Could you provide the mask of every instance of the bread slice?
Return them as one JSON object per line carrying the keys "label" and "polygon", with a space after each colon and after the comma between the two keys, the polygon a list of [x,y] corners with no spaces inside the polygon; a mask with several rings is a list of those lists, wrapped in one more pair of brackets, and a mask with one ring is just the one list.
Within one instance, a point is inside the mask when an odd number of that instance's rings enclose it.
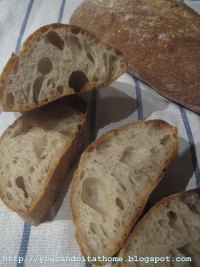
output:
{"label": "bread slice", "polygon": [[85,134],[85,122],[86,118],[85,105],[82,99],[77,96],[72,96],[49,104],[36,110],[27,112],[18,119],[5,131],[0,140],[0,196],[7,207],[16,212],[27,222],[36,226],[48,211],[55,199],[58,190],[72,162],[75,158],[81,147],[81,141]]}
{"label": "bread slice", "polygon": [[[164,199],[155,205],[136,226],[133,230],[129,238],[120,252],[119,257],[123,257],[124,261],[130,259],[132,262],[125,262],[116,264],[115,267],[138,267],[146,265],[150,267],[153,267],[157,265],[162,267],[171,266],[192,266],[196,267],[199,266],[200,260],[200,189],[196,189],[176,194]],[[133,262],[133,260],[137,255],[137,259],[146,257],[146,261],[155,259],[157,256],[157,263],[149,261],[149,262]],[[185,258],[185,261],[176,262],[176,257]],[[166,257],[168,257],[169,262],[168,263]]]}
{"label": "bread slice", "polygon": [[107,133],[98,139],[88,147],[82,156],[77,170],[74,175],[71,188],[70,199],[72,215],[76,231],[76,237],[82,252],[86,257],[111,256],[115,254],[122,246],[141,213],[152,191],[160,181],[169,165],[176,155],[178,146],[177,135],[176,129],[164,121],[158,120],[152,120],[148,121],[140,121],[129,124],[113,130]]}
{"label": "bread slice", "polygon": [[105,42],[117,48],[122,51],[129,66],[129,72],[149,85],[164,96],[196,112],[200,113],[200,20],[200,16],[186,5],[175,0],[123,0],[125,1],[117,0],[85,0],[75,11],[72,16],[70,22],[71,24],[78,25],[88,30]]}
{"label": "bread slice", "polygon": [[21,111],[35,108],[67,95],[78,93],[96,88],[105,86],[111,83],[126,71],[126,67],[120,52],[104,44],[91,34],[85,30],[78,27],[62,24],[50,24],[39,29],[35,32],[25,41],[19,54],[12,54],[0,77],[0,104],[2,108],[7,111]]}

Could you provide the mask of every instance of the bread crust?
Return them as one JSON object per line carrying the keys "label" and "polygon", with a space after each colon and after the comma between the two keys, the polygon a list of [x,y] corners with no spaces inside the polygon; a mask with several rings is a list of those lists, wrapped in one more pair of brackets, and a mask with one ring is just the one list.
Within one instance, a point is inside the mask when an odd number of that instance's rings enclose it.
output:
{"label": "bread crust", "polygon": [[[80,110],[85,112],[84,118],[79,122],[78,129],[74,137],[69,140],[70,144],[66,143],[61,157],[56,160],[51,166],[48,171],[46,182],[41,191],[37,195],[32,202],[30,208],[20,209],[13,205],[3,197],[1,190],[0,191],[0,197],[7,207],[20,215],[23,220],[32,225],[37,226],[45,216],[49,209],[55,201],[57,196],[58,191],[62,185],[67,173],[69,170],[72,164],[83,148],[85,141],[86,134],[87,130],[87,117],[86,104],[80,97],[72,96],[70,101],[70,97],[56,101],[55,103],[51,103],[47,106],[41,108],[49,109],[50,105],[59,105],[59,103],[64,102],[76,108],[79,106],[78,102],[80,102]],[[18,123],[25,121],[28,115],[36,111],[31,111],[26,113],[17,119],[3,134],[0,139],[0,141],[7,136],[11,130],[15,128]],[[37,111],[39,115],[39,111],[37,110]]]}
{"label": "bread crust", "polygon": [[[152,214],[153,214],[156,209],[166,205],[169,202],[177,199],[184,198],[188,196],[194,195],[198,195],[200,199],[200,188],[195,188],[197,189],[193,189],[186,191],[177,193],[164,198],[155,204],[144,216],[137,224],[134,228],[132,232],[130,234],[124,245],[120,251],[119,253],[119,257],[125,258],[126,256],[126,248],[131,241],[132,235],[134,235],[135,231],[136,233],[139,227],[140,229],[140,225],[142,225],[144,221],[148,220],[148,217]],[[119,263],[117,263],[113,266],[117,267],[121,267],[123,266]]]}
{"label": "bread crust", "polygon": [[[109,136],[113,136],[116,130],[125,129],[132,125],[133,127],[139,124],[143,123],[147,125],[153,123],[150,119],[149,121],[137,121],[120,127],[112,130],[104,134],[99,138],[89,145],[85,151],[82,155],[77,170],[75,171],[71,186],[70,193],[70,205],[72,216],[74,222],[75,228],[75,235],[81,251],[85,257],[90,256],[90,248],[86,244],[84,237],[79,229],[78,221],[79,219],[79,215],[76,210],[74,196],[76,191],[78,187],[80,178],[79,171],[87,160],[89,153],[93,150],[94,146],[97,146],[106,140]],[[136,211],[134,215],[129,218],[129,224],[124,230],[125,235],[123,239],[115,240],[115,244],[113,246],[110,250],[107,249],[105,257],[109,257],[115,255],[123,245],[130,232],[132,228],[136,223],[141,214],[146,203],[149,197],[153,191],[162,179],[170,164],[173,161],[177,154],[178,146],[177,133],[177,129],[171,126],[167,123],[161,120],[153,120],[155,126],[164,131],[170,127],[172,127],[174,134],[173,136],[175,140],[174,149],[172,154],[170,158],[166,161],[161,174],[157,180],[152,187],[152,191],[145,196],[140,204],[140,206]],[[107,262],[95,262],[92,264],[99,265],[105,265]]]}
{"label": "bread crust", "polygon": [[[149,85],[161,94],[169,99],[178,103],[198,113],[200,112],[200,64],[200,16],[194,11],[186,5],[175,0],[160,0],[156,1],[150,0],[144,0],[140,1],[132,0],[126,0],[120,3],[120,0],[112,1],[97,1],[85,0],[74,12],[69,22],[74,25],[80,25],[93,33],[107,43],[112,45],[122,51],[129,67],[129,72],[136,77]],[[105,19],[101,20],[102,16]]]}
{"label": "bread crust", "polygon": [[[56,23],[51,24],[43,26],[30,35],[23,44],[19,53],[13,53],[7,63],[2,72],[0,76],[0,104],[1,108],[5,111],[14,111],[16,112],[29,110],[37,108],[55,100],[63,96],[68,95],[77,94],[76,92],[66,93],[61,96],[60,94],[56,93],[49,95],[47,100],[46,96],[37,103],[33,102],[20,104],[16,104],[11,107],[4,102],[3,99],[4,85],[7,78],[8,73],[15,67],[15,63],[19,60],[20,54],[26,52],[29,48],[32,43],[37,42],[37,39],[41,37],[42,34],[50,30],[50,29],[55,30],[66,29],[66,31],[70,30],[72,32],[79,32],[92,39],[97,43],[103,43],[102,41],[91,33],[81,27],[64,24]],[[91,83],[89,87],[83,89],[81,92],[88,91],[101,88],[106,86],[110,84],[120,76],[127,71],[127,66],[125,62],[124,62],[120,69],[115,72],[113,78],[105,81],[107,82],[100,85],[95,84],[97,83]],[[113,50],[123,61],[122,53],[118,50],[106,44],[103,45],[109,50]]]}

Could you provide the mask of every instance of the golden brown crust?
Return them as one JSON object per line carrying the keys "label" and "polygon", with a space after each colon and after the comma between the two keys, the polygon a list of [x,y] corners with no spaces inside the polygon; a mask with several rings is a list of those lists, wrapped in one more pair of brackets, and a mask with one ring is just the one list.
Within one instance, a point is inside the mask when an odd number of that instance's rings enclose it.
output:
{"label": "golden brown crust", "polygon": [[[1,108],[5,111],[13,111],[17,112],[29,110],[37,108],[55,100],[63,96],[67,95],[76,94],[76,92],[72,93],[72,92],[68,93],[64,91],[63,95],[59,94],[52,94],[48,96],[48,98],[41,99],[38,103],[33,103],[35,102],[24,104],[26,103],[20,104],[15,103],[15,105],[11,107],[7,105],[7,104],[3,102],[3,96],[4,84],[8,74],[10,70],[14,68],[16,62],[20,56],[20,53],[27,51],[32,43],[37,42],[37,40],[42,34],[51,29],[58,30],[63,28],[68,30],[69,28],[73,32],[80,32],[96,41],[102,43],[102,41],[91,33],[81,27],[71,25],[56,23],[51,24],[43,26],[30,35],[23,44],[19,54],[12,54],[6,65],[3,70],[0,76],[0,102]],[[93,89],[98,89],[106,86],[110,84],[118,77],[128,70],[125,61],[123,67],[119,71],[115,73],[112,80],[110,80],[105,83],[98,86],[94,83],[92,84],[84,90],[81,91],[89,91]],[[110,46],[106,44],[107,49],[115,51],[116,55],[122,56],[121,52]]]}
{"label": "golden brown crust", "polygon": [[[51,103],[45,106],[40,109],[51,109],[55,104],[59,110],[59,103],[66,103],[66,105],[70,105],[75,108],[77,108],[81,111],[85,113],[83,119],[79,123],[75,136],[69,140],[70,145],[67,143],[63,149],[63,155],[55,161],[48,170],[48,178],[43,188],[34,199],[32,203],[30,208],[20,210],[5,199],[3,197],[1,190],[0,191],[0,197],[4,202],[7,207],[20,215],[22,219],[29,223],[33,225],[38,225],[46,214],[54,202],[56,198],[56,194],[61,186],[66,175],[71,165],[75,159],[79,154],[85,142],[86,132],[86,120],[87,118],[86,105],[81,98],[76,97],[72,96],[71,98],[67,98]],[[7,129],[3,134],[0,139],[0,141],[12,131],[20,121],[25,124],[27,119],[29,120],[35,111],[31,111],[19,117],[11,126],[10,125]],[[35,116],[39,116],[40,112],[38,109]]]}
{"label": "golden brown crust", "polygon": [[[105,257],[109,257],[115,255],[124,244],[130,232],[140,216],[146,203],[150,196],[153,191],[162,179],[170,164],[173,161],[177,154],[178,148],[177,129],[171,126],[163,120],[149,120],[145,121],[138,121],[124,125],[116,129],[114,129],[104,134],[99,138],[89,145],[81,157],[78,168],[74,174],[71,186],[70,193],[70,205],[72,216],[74,222],[75,228],[75,235],[81,251],[86,258],[90,253],[90,249],[88,248],[78,224],[79,215],[74,205],[74,195],[78,187],[80,176],[79,169],[84,163],[87,159],[90,152],[96,147],[106,140],[109,136],[113,136],[116,130],[125,129],[133,125],[133,127],[141,123],[148,125],[153,123],[152,127],[160,129],[164,131],[170,127],[173,129],[174,133],[173,137],[175,141],[173,152],[170,158],[166,161],[161,174],[157,181],[153,185],[152,190],[148,196],[144,196],[143,200],[140,206],[136,211],[134,215],[130,220],[129,224],[124,231],[125,235],[123,239],[117,239],[110,250],[107,249]],[[107,264],[104,262],[94,262],[95,265],[102,265]],[[89,252],[87,256],[87,251]]]}
{"label": "golden brown crust", "polygon": [[75,11],[71,18],[70,23],[76,25],[80,25],[93,33],[101,39],[122,51],[129,66],[129,72],[149,85],[164,96],[196,112],[200,113],[200,20],[200,16],[190,8],[184,4],[174,0],[160,0],[155,2],[154,0],[144,0],[140,1],[132,0],[125,0],[122,4],[119,0],[115,1],[111,4],[106,1],[97,1],[85,0]]}

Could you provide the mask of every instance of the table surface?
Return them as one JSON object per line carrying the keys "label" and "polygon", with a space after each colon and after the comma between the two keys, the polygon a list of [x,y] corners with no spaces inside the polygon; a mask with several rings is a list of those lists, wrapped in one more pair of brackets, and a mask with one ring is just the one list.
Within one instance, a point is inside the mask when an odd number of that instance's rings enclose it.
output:
{"label": "table surface", "polygon": [[[198,115],[175,104],[162,97],[149,87],[128,74],[124,74],[118,80],[108,87],[96,92],[95,96],[88,95],[97,105],[91,105],[91,117],[90,138],[94,138],[101,135],[111,129],[129,122],[147,118],[154,119],[163,119],[167,121],[178,128],[179,142],[179,152],[178,156],[165,177],[158,187],[152,195],[148,203],[148,207],[150,207],[159,200],[168,195],[200,186],[200,139],[199,135],[200,131],[200,119]],[[67,257],[79,257],[81,254],[74,237],[74,230],[69,207],[69,194],[67,192],[59,209],[54,205],[49,213],[49,220],[36,227],[31,226],[23,222],[19,216],[6,208],[4,204],[0,201],[0,266],[53,266],[68,266],[73,267],[92,266],[91,264],[82,261],[66,262],[57,262]],[[0,0],[0,70],[1,72],[12,52],[18,52],[23,41],[33,32],[41,26],[56,22],[68,23],[73,10],[83,1],[80,0]],[[0,134],[21,114],[15,113],[7,113],[0,111]],[[200,13],[200,1],[190,1],[188,0],[184,2]]]}

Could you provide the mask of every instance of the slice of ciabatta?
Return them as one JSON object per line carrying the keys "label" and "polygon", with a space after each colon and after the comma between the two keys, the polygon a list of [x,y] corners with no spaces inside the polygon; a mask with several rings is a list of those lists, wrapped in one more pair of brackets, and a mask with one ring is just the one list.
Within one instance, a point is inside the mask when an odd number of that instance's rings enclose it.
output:
{"label": "slice of ciabatta", "polygon": [[[122,246],[141,213],[151,193],[163,176],[170,163],[176,156],[178,147],[177,132],[176,128],[161,120],[150,120],[148,121],[140,121],[129,124],[113,130],[107,133],[98,139],[88,147],[82,156],[77,170],[74,175],[70,195],[71,205],[71,209],[76,231],[76,237],[82,252],[86,257],[111,256],[115,254]],[[99,264],[103,262],[93,262]]]}
{"label": "slice of ciabatta", "polygon": [[146,265],[150,267],[161,266],[161,267],[174,266],[172,267],[181,266],[191,266],[198,267],[200,263],[200,189],[196,189],[176,194],[164,199],[155,205],[136,226],[122,249],[119,255],[125,261],[114,265],[117,267],[138,267]]}
{"label": "slice of ciabatta", "polygon": [[126,71],[126,67],[120,52],[113,48],[104,44],[98,39],[88,32],[78,27],[64,24],[50,24],[39,29],[35,32],[25,41],[19,54],[12,54],[0,77],[0,104],[2,108],[7,111],[18,111],[29,110],[40,106],[66,95],[77,93],[95,88],[106,86],[114,81]]}
{"label": "slice of ciabatta", "polygon": [[51,103],[33,111],[29,111],[18,119],[5,131],[0,140],[0,196],[7,207],[16,212],[27,222],[36,226],[48,211],[55,199],[58,190],[72,162],[75,158],[81,147],[81,138],[84,137],[86,114],[83,100],[77,96],[71,96]]}

